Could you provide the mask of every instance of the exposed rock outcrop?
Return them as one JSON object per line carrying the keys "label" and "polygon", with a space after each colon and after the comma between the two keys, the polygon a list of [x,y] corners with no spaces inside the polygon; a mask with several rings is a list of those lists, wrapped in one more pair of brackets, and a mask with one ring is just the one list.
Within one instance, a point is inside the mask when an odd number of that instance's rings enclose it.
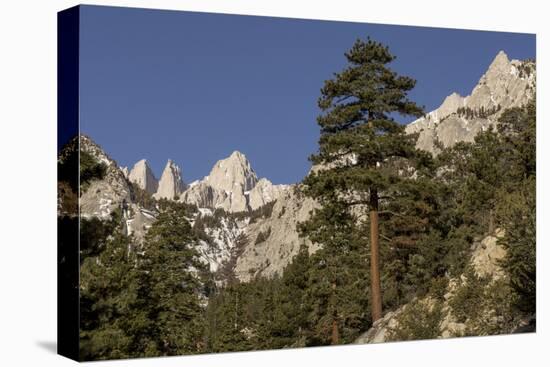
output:
{"label": "exposed rock outcrop", "polygon": [[131,203],[131,189],[129,183],[115,161],[110,158],[102,149],[87,136],[81,134],[80,139],[80,149],[88,153],[99,162],[105,164],[106,168],[106,173],[104,178],[100,180],[94,180],[90,182],[90,185],[84,193],[82,193],[80,200],[80,212],[83,217],[89,217],[94,216],[104,219],[108,219],[113,210],[120,206],[124,201]]}
{"label": "exposed rock outcrop", "polygon": [[258,220],[248,225],[245,231],[248,241],[246,246],[236,262],[235,273],[239,280],[246,281],[259,274],[268,277],[281,273],[285,266],[290,263],[302,244],[306,245],[311,253],[316,251],[319,247],[307,239],[299,236],[297,228],[297,224],[309,219],[310,213],[315,207],[315,203],[311,198],[301,197],[295,191],[293,187],[282,191],[274,205],[270,216]]}
{"label": "exposed rock outcrop", "polygon": [[124,215],[126,234],[133,236],[137,243],[142,243],[143,239],[144,239],[147,232],[151,226],[156,220],[157,213],[142,208],[135,204],[130,204],[127,211]]}
{"label": "exposed rock outcrop", "polygon": [[125,233],[129,235],[133,235],[137,242],[141,242],[151,224],[155,221],[156,213],[152,212],[141,207],[133,201],[133,193],[130,183],[124,174],[124,170],[118,166],[116,162],[107,155],[98,145],[85,135],[80,135],[80,149],[89,154],[99,163],[103,163],[106,167],[106,171],[103,178],[90,181],[89,186],[82,194],[80,200],[80,215],[84,218],[90,218],[94,217],[105,220],[110,219],[113,211],[117,209],[121,209]]}
{"label": "exposed rock outcrop", "polygon": [[156,193],[158,188],[158,182],[153,173],[146,160],[147,159],[142,159],[135,164],[130,172],[128,176],[129,180],[134,183],[139,187],[144,190],[150,194]]}
{"label": "exposed rock outcrop", "polygon": [[249,210],[247,194],[257,183],[258,179],[254,171],[251,167],[250,163],[242,153],[235,151],[227,158],[218,161],[211,170],[210,174],[200,181],[192,183],[187,191],[182,194],[181,201],[199,206],[199,207],[220,208],[230,212],[239,212]]}
{"label": "exposed rock outcrop", "polygon": [[158,188],[156,192],[153,196],[157,199],[161,199],[163,198],[171,200],[177,198],[184,191],[186,187],[183,181],[180,167],[177,166],[172,160],[168,160],[164,170],[158,184]]}
{"label": "exposed rock outcrop", "polygon": [[[202,208],[213,208],[217,207],[218,203],[224,201],[227,195],[226,192],[220,193],[212,187],[205,182],[199,181],[195,181],[189,185],[188,189],[180,196],[180,201],[186,203],[195,205]],[[225,196],[222,198],[218,197],[220,194]]]}
{"label": "exposed rock outcrop", "polygon": [[214,166],[209,174],[205,179],[208,183],[211,186],[217,190],[224,191],[234,191],[243,192],[251,190],[255,186],[258,181],[258,179],[248,160],[245,155],[238,151],[234,151],[229,157],[218,161]]}
{"label": "exposed rock outcrop", "polygon": [[129,175],[129,171],[128,167],[124,166],[126,167],[120,167],[121,170],[124,176],[124,177],[128,179]]}
{"label": "exposed rock outcrop", "polygon": [[261,178],[256,184],[253,189],[249,191],[248,196],[248,200],[250,209],[253,210],[257,209],[275,200],[281,196],[283,192],[290,189],[290,186],[286,185],[273,185],[270,181],[265,178]]}
{"label": "exposed rock outcrop", "polygon": [[469,96],[463,97],[455,92],[446,98],[440,107],[406,126],[406,133],[419,133],[417,144],[418,148],[434,153],[439,152],[440,146],[449,147],[460,141],[472,142],[478,133],[496,125],[501,113],[507,108],[523,106],[534,96],[536,84],[536,64],[532,61],[509,60],[504,52],[500,51],[485,73],[474,88]]}
{"label": "exposed rock outcrop", "polygon": [[375,322],[369,330],[361,335],[355,340],[354,344],[381,343],[388,341],[388,335],[390,330],[398,326],[397,317],[403,310],[403,306],[397,310],[388,312],[380,319]]}
{"label": "exposed rock outcrop", "polygon": [[228,212],[242,212],[256,209],[276,199],[289,186],[283,185],[273,185],[266,179],[259,180],[245,155],[235,150],[228,158],[220,160],[213,167],[209,175],[202,180],[191,183],[188,188],[181,196],[180,201],[206,208],[220,208]]}
{"label": "exposed rock outcrop", "polygon": [[479,242],[475,243],[474,242],[471,262],[477,275],[482,276],[490,276],[496,279],[500,279],[505,275],[499,263],[506,257],[506,251],[504,247],[498,243],[498,240],[504,236],[504,230],[497,230],[494,236],[488,236]]}

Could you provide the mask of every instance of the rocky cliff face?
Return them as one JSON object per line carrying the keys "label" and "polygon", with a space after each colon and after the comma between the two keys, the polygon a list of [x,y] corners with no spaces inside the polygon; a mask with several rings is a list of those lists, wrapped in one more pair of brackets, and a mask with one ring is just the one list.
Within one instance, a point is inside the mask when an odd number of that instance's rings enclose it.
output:
{"label": "rocky cliff face", "polygon": [[207,208],[220,208],[229,212],[242,212],[256,209],[272,201],[276,200],[279,194],[286,190],[287,185],[273,185],[269,180],[265,179],[258,180],[257,176],[248,160],[242,153],[235,151],[228,158],[218,161],[211,170],[210,174],[202,180],[190,184],[188,189],[183,193],[180,199],[183,202]]}
{"label": "rocky cliff face", "polygon": [[152,196],[159,200],[163,198],[167,199],[172,200],[178,197],[185,190],[186,186],[183,181],[181,173],[181,169],[171,160],[168,160],[159,182],[157,192]]}
{"label": "rocky cliff face", "polygon": [[120,167],[121,170],[125,178],[128,179],[129,177],[129,171],[128,167]]}
{"label": "rocky cliff face", "polygon": [[81,195],[80,202],[80,212],[83,217],[89,217],[93,216],[105,219],[109,218],[112,211],[121,205],[122,201],[131,202],[131,188],[123,173],[115,161],[110,158],[102,149],[87,136],[80,135],[80,149],[88,153],[98,161],[104,164],[107,168],[105,176],[102,180],[93,180],[85,192]]}
{"label": "rocky cliff face", "polygon": [[[254,275],[272,276],[280,273],[298,251],[301,244],[305,244],[313,250],[313,244],[299,237],[296,227],[299,222],[306,220],[313,205],[313,201],[297,199],[293,185],[273,185],[267,178],[258,179],[250,163],[241,152],[233,152],[231,156],[216,163],[209,174],[203,180],[190,184],[188,189],[181,194],[180,201],[198,206],[201,216],[212,216],[215,209],[222,209],[226,214],[221,217],[215,227],[205,229],[212,240],[210,244],[202,243],[201,251],[207,259],[212,271],[216,271],[230,263],[236,279],[247,281]],[[267,216],[251,217],[256,215],[253,211],[260,211],[270,203],[274,206]],[[240,219],[236,219],[231,213],[238,213]],[[258,242],[258,236],[265,238]]]}
{"label": "rocky cliff face", "polygon": [[261,178],[256,184],[253,189],[249,191],[248,198],[248,203],[251,210],[257,209],[275,200],[283,195],[286,191],[290,190],[290,186],[286,185],[273,185],[270,181],[265,178]]}
{"label": "rocky cliff face", "polygon": [[150,194],[156,194],[158,187],[158,182],[153,173],[145,158],[136,163],[128,175],[129,180],[134,183],[139,187],[144,190]]}
{"label": "rocky cliff face", "polygon": [[316,207],[313,200],[300,196],[295,190],[295,186],[292,187],[284,190],[277,199],[269,216],[262,218],[248,225],[244,232],[247,239],[246,245],[236,261],[235,272],[236,277],[242,281],[247,281],[258,275],[270,277],[276,274],[280,274],[298,252],[301,245],[306,245],[311,253],[317,250],[317,246],[307,239],[299,236],[297,228],[297,224],[308,219],[311,211]]}
{"label": "rocky cliff face", "polygon": [[250,190],[255,186],[258,181],[258,179],[248,160],[245,155],[235,150],[228,158],[220,160],[215,164],[210,173],[205,179],[208,183],[211,186],[217,190],[224,191],[240,191],[245,192]]}
{"label": "rocky cliff face", "polygon": [[408,125],[405,130],[409,133],[419,133],[417,147],[435,154],[440,150],[440,146],[449,147],[460,141],[472,142],[479,131],[483,131],[496,124],[501,114],[506,108],[517,107],[524,105],[534,96],[536,83],[536,64],[532,61],[509,60],[504,52],[500,51],[472,91],[469,96],[463,97],[455,92],[446,98],[440,107]]}
{"label": "rocky cliff face", "polygon": [[206,207],[221,208],[230,212],[248,211],[248,193],[257,183],[258,179],[249,162],[242,153],[235,151],[228,158],[220,160],[213,167],[209,175],[197,183],[193,184],[188,191],[186,191],[182,197],[183,202],[195,204],[200,207]]}

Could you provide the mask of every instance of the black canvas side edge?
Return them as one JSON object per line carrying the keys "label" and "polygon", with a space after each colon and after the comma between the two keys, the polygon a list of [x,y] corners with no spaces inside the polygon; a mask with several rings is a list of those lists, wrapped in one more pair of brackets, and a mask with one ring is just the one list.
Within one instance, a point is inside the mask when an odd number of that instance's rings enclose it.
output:
{"label": "black canvas side edge", "polygon": [[[79,211],[68,215],[58,216],[57,269],[57,353],[73,360],[79,360],[79,216]],[[58,125],[57,132],[57,149],[58,155],[64,146],[79,135],[79,41],[80,11],[78,6],[61,11],[57,15],[57,100]],[[77,183],[79,179],[79,167],[77,165],[64,172],[65,179],[68,176]],[[58,180],[61,174],[58,169]]]}

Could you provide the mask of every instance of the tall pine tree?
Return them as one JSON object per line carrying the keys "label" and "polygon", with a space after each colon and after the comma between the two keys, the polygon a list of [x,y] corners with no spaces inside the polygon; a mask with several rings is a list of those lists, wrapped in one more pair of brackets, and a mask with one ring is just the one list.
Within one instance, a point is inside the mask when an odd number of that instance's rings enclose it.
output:
{"label": "tall pine tree", "polygon": [[344,201],[346,210],[356,213],[369,212],[368,219],[370,226],[370,264],[372,321],[376,321],[382,314],[382,302],[380,282],[379,243],[379,209],[381,200],[392,200],[382,195],[405,178],[402,170],[398,168],[403,162],[426,156],[415,149],[415,136],[405,135],[404,126],[394,120],[395,113],[405,116],[422,116],[423,109],[407,98],[407,94],[415,85],[415,80],[395,73],[388,66],[395,58],[385,46],[368,38],[367,42],[358,39],[346,56],[349,66],[324,83],[318,103],[322,113],[317,119],[321,132],[318,154],[311,156],[312,163],[322,166],[305,179],[306,194],[316,199],[325,207]]}
{"label": "tall pine tree", "polygon": [[136,323],[142,326],[135,332],[140,336],[138,349],[142,349],[145,356],[189,354],[202,352],[205,348],[204,331],[204,306],[210,281],[206,266],[201,262],[196,247],[198,242],[186,217],[185,207],[178,203],[168,203],[146,235],[142,253],[138,266],[138,295],[140,302],[139,307],[136,311],[143,315],[143,319],[136,318]]}

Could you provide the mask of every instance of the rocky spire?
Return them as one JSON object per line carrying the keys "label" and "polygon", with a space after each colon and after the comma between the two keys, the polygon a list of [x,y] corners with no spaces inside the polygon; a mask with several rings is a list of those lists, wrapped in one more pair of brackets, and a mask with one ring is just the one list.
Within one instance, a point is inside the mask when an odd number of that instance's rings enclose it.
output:
{"label": "rocky spire", "polygon": [[235,150],[228,158],[218,161],[214,166],[206,179],[209,185],[218,190],[223,190],[231,192],[239,191],[243,192],[251,190],[257,183],[258,179],[255,173],[245,155]]}
{"label": "rocky spire", "polygon": [[128,179],[132,182],[138,185],[137,186],[151,194],[156,193],[158,188],[158,182],[153,173],[146,160],[142,159],[136,163],[128,175]]}
{"label": "rocky spire", "polygon": [[496,125],[501,114],[505,109],[524,105],[534,96],[536,85],[536,64],[532,61],[510,60],[504,51],[499,51],[484,74],[472,90],[469,96],[463,97],[455,93],[448,96],[440,107],[430,112],[425,116],[406,126],[406,133],[418,133],[417,147],[434,153],[438,151],[439,142],[447,148],[461,141],[471,142],[479,132]]}
{"label": "rocky spire", "polygon": [[502,50],[500,50],[489,67],[487,73],[492,73],[499,72],[508,68],[510,64],[510,61],[506,53]]}
{"label": "rocky spire", "polygon": [[157,199],[165,198],[170,200],[180,196],[179,195],[185,190],[185,185],[182,179],[181,170],[173,161],[169,159],[166,165],[159,182],[157,192],[153,196]]}
{"label": "rocky spire", "polygon": [[184,202],[197,205],[200,207],[221,208],[229,212],[238,212],[252,210],[277,199],[284,190],[288,187],[284,185],[274,185],[266,179],[259,180],[250,163],[243,153],[234,151],[229,157],[218,161],[211,170],[210,174],[200,181],[191,184],[187,190],[182,193],[180,200]]}
{"label": "rocky spire", "polygon": [[518,84],[523,84],[517,73],[517,67],[521,62],[515,60],[511,62],[503,51],[500,51],[472,91],[467,104],[471,109],[481,109],[479,108],[489,109],[499,105],[507,107],[517,106],[522,104],[526,94],[525,89],[526,85],[518,86]]}

